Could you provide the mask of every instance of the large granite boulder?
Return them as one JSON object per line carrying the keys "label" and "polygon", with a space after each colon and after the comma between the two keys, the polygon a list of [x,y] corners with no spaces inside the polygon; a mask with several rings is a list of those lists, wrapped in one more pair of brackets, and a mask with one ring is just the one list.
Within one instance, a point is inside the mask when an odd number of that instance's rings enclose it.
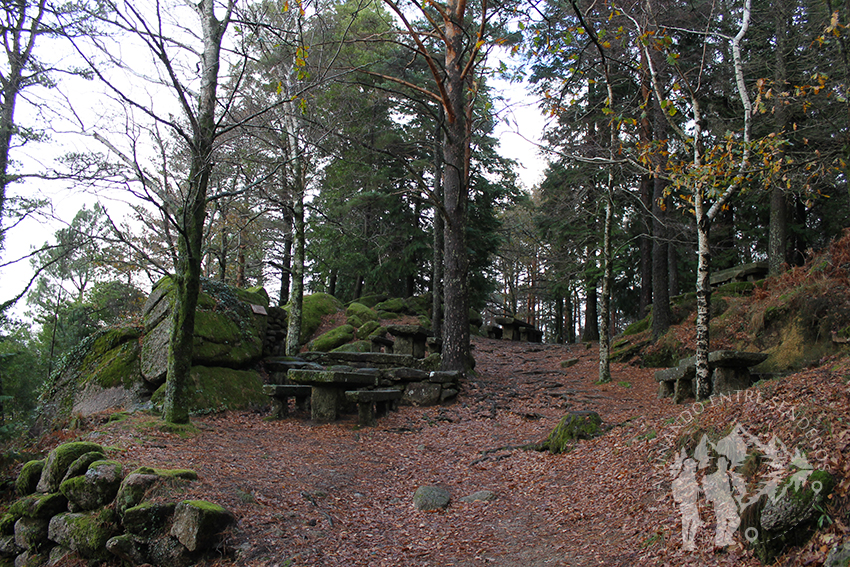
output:
{"label": "large granite boulder", "polygon": [[58,371],[46,386],[40,400],[40,414],[35,433],[64,424],[72,415],[85,417],[114,407],[132,408],[144,403],[150,398],[150,392],[141,379],[139,363],[140,344],[142,329],[138,327],[121,327],[100,330],[83,340],[64,359]]}
{"label": "large granite boulder", "polygon": [[[247,290],[232,287],[214,280],[202,279],[196,314],[193,363],[197,365],[247,368],[262,357],[267,321],[268,296],[262,288]],[[141,349],[141,372],[145,379],[157,387],[163,383],[167,370],[167,356],[171,325],[171,314],[175,299],[175,287],[170,277],[165,277],[156,283],[143,309],[145,335]]]}
{"label": "large granite boulder", "polygon": [[[190,381],[187,389],[189,396],[187,404],[190,413],[198,413],[236,409],[257,408],[268,404],[268,398],[262,391],[263,381],[258,372],[254,370],[239,370],[223,367],[192,366],[190,373]],[[151,401],[155,404],[159,404],[164,400],[165,390],[165,383],[152,396]]]}

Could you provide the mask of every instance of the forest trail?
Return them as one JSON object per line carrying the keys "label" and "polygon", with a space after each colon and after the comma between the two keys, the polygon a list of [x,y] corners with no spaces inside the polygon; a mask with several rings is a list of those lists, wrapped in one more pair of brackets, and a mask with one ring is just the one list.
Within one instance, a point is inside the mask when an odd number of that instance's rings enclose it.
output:
{"label": "forest trail", "polygon": [[[598,350],[580,345],[544,345],[475,338],[476,375],[467,379],[459,399],[451,405],[425,408],[403,407],[380,420],[375,428],[356,429],[356,415],[332,424],[317,425],[298,413],[283,420],[267,422],[262,414],[231,412],[192,419],[200,432],[185,439],[129,420],[98,428],[97,442],[122,448],[121,461],[151,466],[196,469],[201,479],[188,487],[186,495],[218,502],[238,514],[239,526],[229,542],[236,552],[213,563],[217,565],[302,566],[462,566],[495,565],[500,567],[654,565],[746,565],[750,562],[740,550],[702,556],[682,553],[678,518],[669,493],[670,481],[655,459],[660,445],[655,432],[683,410],[668,400],[657,400],[653,370],[614,364],[612,384],[597,385]],[[543,440],[568,410],[594,410],[612,430],[594,440],[580,442],[572,452],[560,455],[511,448]],[[412,505],[413,492],[421,485],[442,485],[450,491],[453,501],[444,512],[418,512]],[[494,492],[495,501],[464,503],[461,498],[482,490]],[[577,357],[577,364],[563,369],[560,362]]]}

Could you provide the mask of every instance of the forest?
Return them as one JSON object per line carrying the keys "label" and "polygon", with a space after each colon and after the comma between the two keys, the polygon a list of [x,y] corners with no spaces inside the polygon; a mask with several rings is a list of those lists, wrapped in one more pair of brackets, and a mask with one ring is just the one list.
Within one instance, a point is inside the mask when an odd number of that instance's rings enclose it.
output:
{"label": "forest", "polygon": [[[289,306],[289,338],[297,339],[304,293],[326,292],[346,302],[371,294],[405,297],[430,293],[434,328],[443,338],[443,369],[464,369],[469,354],[469,309],[491,316],[510,314],[537,325],[550,343],[600,342],[600,380],[611,380],[607,365],[609,338],[652,311],[652,337],[661,338],[671,325],[670,297],[697,292],[697,358],[705,361],[709,348],[710,272],[762,260],[773,276],[802,263],[850,226],[850,191],[847,180],[850,122],[847,5],[820,1],[650,1],[601,4],[581,1],[411,2],[392,0],[167,3],[24,0],[4,3],[0,161],[3,267],[30,263],[33,279],[18,285],[5,276],[0,367],[5,435],[26,423],[44,379],[78,343],[96,330],[137,316],[152,282],[171,273],[178,291],[171,338],[164,419],[178,424],[189,419],[181,399],[188,369],[200,278],[268,288],[277,304]],[[522,188],[509,148],[500,148],[495,129],[505,116],[501,93],[493,85],[517,82],[548,118],[539,149],[549,162],[538,186]],[[23,258],[8,255],[9,241],[33,237],[15,231],[35,219],[47,219],[64,204],[44,198],[36,187],[55,183],[94,200]]]}
{"label": "forest", "polygon": [[[850,552],[850,433],[847,428],[850,259],[850,4],[823,0],[198,0],[4,0],[0,26],[5,54],[0,60],[0,343],[0,563],[46,564],[48,548],[62,560],[193,565],[202,553],[178,516],[224,507],[222,540],[204,565],[761,565],[846,565]],[[409,307],[401,322],[428,325],[441,353],[422,358],[435,366],[392,368],[395,391],[376,390],[387,375],[291,367],[277,383],[270,368],[297,362],[322,331],[360,314],[382,327],[390,300]],[[199,391],[200,348],[199,329],[228,308],[242,317],[228,348],[242,344],[258,317],[283,323],[270,363],[263,329],[253,338],[250,372],[230,360],[219,365],[231,387],[249,372],[258,398],[240,407],[192,407]],[[93,375],[129,351],[134,358],[96,392],[148,387],[143,410],[84,415],[56,393],[93,360]],[[532,187],[521,182],[520,152],[505,142],[504,133],[520,129],[512,105],[532,105],[546,120],[536,145],[545,165]],[[771,357],[769,371],[741,369],[743,388],[717,390],[717,351]],[[541,331],[544,345],[488,338],[482,326],[499,318],[520,320]],[[273,420],[265,385],[308,389],[313,413],[284,397]],[[89,547],[68,535],[83,508],[105,527]],[[718,287],[711,276],[742,265],[758,268],[760,281]],[[329,394],[308,372],[337,373],[368,387]],[[90,503],[74,487],[111,474],[111,493]],[[391,407],[420,380],[435,392],[433,402]],[[411,500],[424,488],[446,496],[436,513]],[[772,522],[787,502],[807,505],[804,516]],[[142,502],[154,483],[182,502]],[[558,435],[573,419],[587,426],[556,449]],[[681,371],[672,398],[658,368]],[[310,310],[316,298],[332,306],[321,318]],[[285,383],[293,369],[307,373],[304,384]],[[135,493],[121,492],[130,480],[150,483]],[[159,513],[168,532],[147,533]],[[321,395],[331,418],[316,419]],[[63,411],[61,427],[44,427]]]}

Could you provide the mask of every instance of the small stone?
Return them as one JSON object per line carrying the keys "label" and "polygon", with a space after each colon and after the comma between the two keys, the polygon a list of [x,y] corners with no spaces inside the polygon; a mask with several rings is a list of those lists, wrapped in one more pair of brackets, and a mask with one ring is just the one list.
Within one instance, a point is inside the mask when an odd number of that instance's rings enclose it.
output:
{"label": "small stone", "polygon": [[445,489],[438,486],[422,486],[417,489],[413,497],[415,510],[426,511],[444,509],[448,506],[451,500],[451,494]]}
{"label": "small stone", "polygon": [[571,367],[575,365],[579,362],[579,358],[572,358],[561,362],[560,365],[563,368],[567,368]]}
{"label": "small stone", "polygon": [[461,498],[459,499],[463,502],[468,503],[479,501],[491,501],[497,499],[496,495],[492,492],[487,490],[482,490]]}

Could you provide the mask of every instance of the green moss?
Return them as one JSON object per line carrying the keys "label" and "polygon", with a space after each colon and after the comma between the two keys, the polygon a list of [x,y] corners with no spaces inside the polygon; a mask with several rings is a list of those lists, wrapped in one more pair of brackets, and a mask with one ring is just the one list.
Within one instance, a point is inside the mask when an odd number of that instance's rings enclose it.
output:
{"label": "green moss", "polygon": [[109,558],[110,554],[106,549],[106,543],[117,531],[117,520],[115,512],[110,508],[102,508],[94,512],[83,514],[66,514],[60,515],[69,528],[67,532],[67,541],[57,542],[74,550],[84,558],[103,561]]}
{"label": "green moss", "polygon": [[754,282],[731,282],[718,287],[712,291],[713,295],[728,296],[739,296],[751,294],[755,286]]}
{"label": "green moss", "polygon": [[34,493],[43,470],[45,463],[45,459],[40,460],[33,460],[28,462],[24,465],[15,482],[16,491],[19,496],[25,496]]}
{"label": "green moss", "polygon": [[[303,299],[302,312],[302,325],[300,339],[301,344],[305,344],[321,325],[322,317],[339,312],[342,308],[341,302],[329,294],[317,293],[318,294],[305,295]],[[289,310],[288,304],[285,309]]]}
{"label": "green moss", "polygon": [[52,493],[44,494],[39,493],[27,496],[16,501],[9,507],[8,513],[17,518],[24,517],[38,519],[47,519],[56,514],[65,510],[67,506],[67,499],[63,494],[57,493]]}
{"label": "green moss", "polygon": [[241,288],[232,288],[239,299],[249,304],[258,305],[268,308],[270,303],[270,299],[267,291],[261,286],[252,287],[243,289]]}
{"label": "green moss", "polygon": [[622,334],[626,336],[637,334],[647,330],[650,328],[652,320],[652,316],[651,313],[639,321],[634,322],[625,328]]}
{"label": "green moss", "polygon": [[[198,415],[234,409],[248,409],[252,407],[261,407],[268,403],[268,398],[262,391],[262,381],[258,373],[254,371],[246,371],[220,367],[193,366],[190,373],[190,382],[187,386],[188,399],[187,404],[190,413]],[[165,383],[152,395],[152,403],[161,404],[164,399]]]}
{"label": "green moss", "polygon": [[376,321],[378,317],[377,313],[372,309],[361,303],[355,302],[348,305],[346,309],[346,317],[356,317],[364,323],[371,321]]}
{"label": "green moss", "polygon": [[548,449],[550,453],[557,454],[569,451],[575,440],[590,439],[600,434],[602,421],[601,417],[595,412],[584,411],[580,412],[572,412],[564,416],[550,434],[542,446],[544,450]]}
{"label": "green moss", "polygon": [[344,344],[332,350],[331,352],[371,352],[371,341],[362,340],[351,343]]}
{"label": "green moss", "polygon": [[364,340],[369,339],[373,332],[380,328],[380,324],[376,321],[368,321],[358,328],[356,335],[358,339]]}
{"label": "green moss", "polygon": [[348,316],[346,320],[346,324],[347,324],[355,328],[355,329],[361,327],[363,324],[359,317],[355,316]]}
{"label": "green moss", "polygon": [[200,500],[183,500],[181,504],[194,507],[206,512],[220,514],[226,514],[230,513],[226,509],[219,505],[211,502]]}
{"label": "green moss", "polygon": [[375,310],[379,312],[383,311],[395,313],[404,313],[408,311],[408,307],[407,304],[403,298],[393,298],[379,303],[375,306]]}
{"label": "green moss", "polygon": [[346,324],[335,328],[323,334],[312,341],[309,347],[311,351],[328,352],[354,339],[355,331],[354,327]]}

